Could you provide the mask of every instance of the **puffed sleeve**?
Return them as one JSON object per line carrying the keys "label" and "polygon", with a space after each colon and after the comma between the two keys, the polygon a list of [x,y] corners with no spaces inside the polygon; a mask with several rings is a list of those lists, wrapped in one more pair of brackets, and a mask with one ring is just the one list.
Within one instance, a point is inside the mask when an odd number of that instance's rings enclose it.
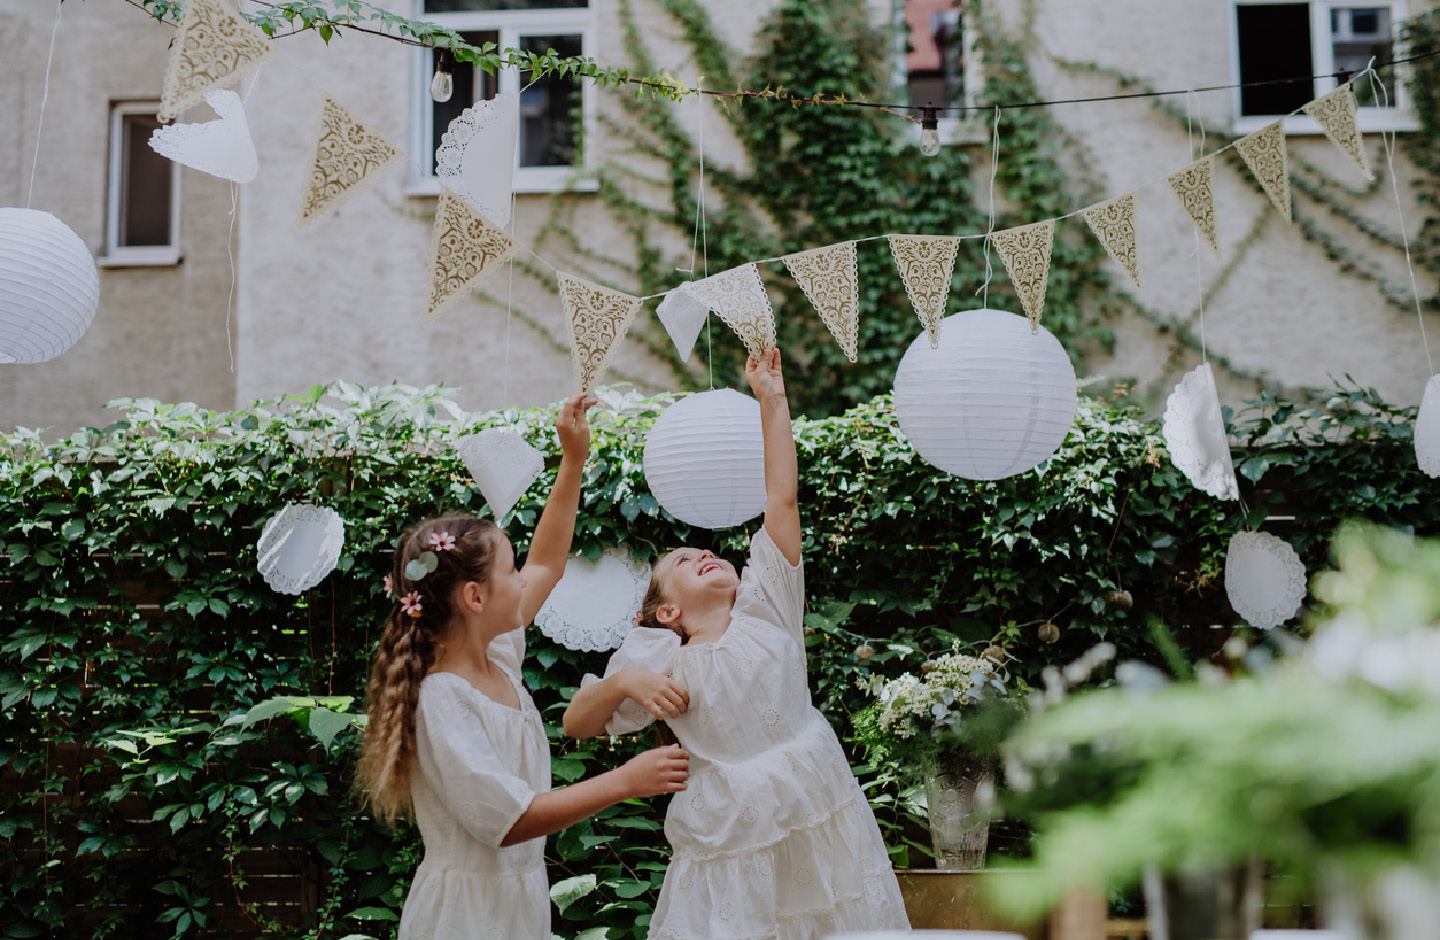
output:
{"label": "puffed sleeve", "polygon": [[525,629],[521,628],[509,631],[494,638],[489,645],[488,652],[490,657],[512,672],[516,676],[522,675],[522,664],[525,651]]}
{"label": "puffed sleeve", "polygon": [[[673,631],[666,629],[635,627],[630,630],[619,649],[613,654],[606,667],[604,678],[609,678],[622,669],[631,668],[642,668],[662,675],[673,676],[674,659],[681,645],[680,637]],[[655,715],[631,699],[625,698],[607,722],[605,731],[612,735],[622,735],[640,731],[655,721]],[[582,688],[601,680],[592,674],[587,674],[582,681]]]}
{"label": "puffed sleeve", "polygon": [[420,768],[448,810],[476,840],[498,848],[505,836],[528,808],[536,793],[511,769],[520,756],[512,755],[509,762],[496,750],[477,709],[478,705],[466,700],[454,686],[428,681],[422,685],[416,719],[417,749]]}
{"label": "puffed sleeve", "polygon": [[803,637],[804,586],[803,563],[790,564],[773,540],[767,529],[762,526],[752,538],[749,562],[742,574],[732,615],[750,617],[776,626],[798,637]]}

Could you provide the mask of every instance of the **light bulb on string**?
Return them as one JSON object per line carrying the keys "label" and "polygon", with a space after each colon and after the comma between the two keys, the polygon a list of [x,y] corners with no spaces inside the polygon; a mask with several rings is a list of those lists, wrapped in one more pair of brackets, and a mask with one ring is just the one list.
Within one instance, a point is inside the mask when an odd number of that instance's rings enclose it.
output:
{"label": "light bulb on string", "polygon": [[921,153],[926,156],[935,156],[941,151],[941,144],[938,129],[937,109],[933,107],[922,107],[921,112],[921,136],[919,148]]}
{"label": "light bulb on string", "polygon": [[454,56],[448,48],[442,48],[440,52],[430,86],[430,94],[433,100],[438,103],[447,102],[452,97],[454,89],[453,69],[454,65]]}

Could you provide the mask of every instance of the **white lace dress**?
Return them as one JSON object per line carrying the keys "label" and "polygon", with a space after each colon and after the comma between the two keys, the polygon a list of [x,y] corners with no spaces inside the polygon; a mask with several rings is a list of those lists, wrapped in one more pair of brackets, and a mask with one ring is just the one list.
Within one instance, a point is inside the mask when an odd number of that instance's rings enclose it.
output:
{"label": "white lace dress", "polygon": [[542,837],[502,849],[500,841],[529,806],[535,794],[551,789],[550,753],[541,718],[519,676],[524,647],[523,630],[515,630],[492,641],[489,658],[509,676],[522,704],[518,710],[493,701],[459,675],[434,672],[422,681],[416,720],[418,763],[412,774],[412,797],[425,852],[405,903],[396,940],[550,940],[550,906]]}
{"label": "white lace dress", "polygon": [[[804,593],[802,566],[789,564],[763,527],[752,539],[750,561],[742,575],[728,630],[717,642],[681,645],[678,635],[663,629],[634,628],[607,665],[607,675],[631,666],[670,675],[689,690],[690,706],[669,724],[691,756],[688,789],[672,797],[664,830],[674,850],[648,934],[652,940],[816,940],[834,932],[908,928],[899,888],[875,820],[832,728],[811,702],[806,676],[802,620]],[[606,724],[612,735],[637,731],[655,719],[628,699]]]}

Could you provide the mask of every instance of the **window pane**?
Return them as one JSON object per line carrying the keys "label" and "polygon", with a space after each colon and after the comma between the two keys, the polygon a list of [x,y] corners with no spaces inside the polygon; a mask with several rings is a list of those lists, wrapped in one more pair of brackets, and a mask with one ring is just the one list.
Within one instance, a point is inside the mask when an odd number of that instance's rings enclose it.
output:
{"label": "window pane", "polygon": [[921,105],[954,106],[963,103],[964,83],[964,41],[963,24],[956,0],[906,0],[906,21],[908,32],[906,67],[911,104]]}
{"label": "window pane", "polygon": [[152,114],[124,114],[122,120],[120,199],[120,217],[118,229],[119,247],[164,246],[173,245],[171,227],[174,163],[158,154],[148,146],[148,138],[160,125]]}
{"label": "window pane", "polygon": [[[520,72],[522,91],[520,105],[520,166],[570,166],[575,163],[580,140],[582,91],[578,82],[569,76],[562,78],[547,76],[531,84],[531,71]],[[521,48],[528,53],[543,54],[552,49],[560,56],[579,56],[583,49],[580,35],[522,36]]]}
{"label": "window pane", "polygon": [[[1314,75],[1311,49],[1310,12],[1308,3],[1236,5],[1241,84],[1307,77]],[[1314,98],[1313,81],[1303,80],[1241,88],[1241,115],[1283,115],[1294,111]]]}
{"label": "window pane", "polygon": [[425,0],[424,13],[439,13],[485,11],[588,8],[588,0]]}
{"label": "window pane", "polygon": [[[435,168],[435,153],[452,121],[466,109],[477,102],[493,98],[497,92],[497,77],[467,63],[456,63],[453,68],[454,92],[447,102],[432,102],[431,174]],[[474,46],[480,46],[487,42],[498,42],[498,33],[494,31],[461,33],[465,42]],[[431,57],[431,74],[440,57],[440,51],[434,50]],[[426,100],[430,100],[428,96],[429,81],[427,76],[426,87]]]}
{"label": "window pane", "polygon": [[[1335,9],[1332,13],[1332,46],[1336,70],[1355,74],[1365,69],[1373,56],[1386,95],[1385,99],[1392,108],[1395,104],[1394,70],[1380,68],[1393,58],[1390,22],[1390,9],[1386,7],[1352,7]],[[1354,89],[1359,105],[1367,107],[1380,107],[1369,79],[1355,84]]]}

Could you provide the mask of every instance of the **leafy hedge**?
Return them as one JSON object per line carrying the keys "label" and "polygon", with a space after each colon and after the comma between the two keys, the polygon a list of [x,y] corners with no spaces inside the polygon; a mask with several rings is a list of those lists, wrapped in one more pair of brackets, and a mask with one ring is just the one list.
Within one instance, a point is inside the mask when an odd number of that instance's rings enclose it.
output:
{"label": "leafy hedge", "polygon": [[[550,411],[463,414],[444,389],[362,388],[341,383],[230,414],[144,400],[121,402],[122,420],[51,446],[24,429],[4,438],[0,466],[0,714],[0,836],[4,841],[0,931],[7,936],[125,936],[158,923],[178,936],[388,934],[421,849],[414,831],[384,832],[359,811],[349,789],[356,731],[347,724],[386,606],[380,583],[393,537],[407,524],[447,509],[484,510],[451,444],[483,426],[514,425],[558,462]],[[1083,399],[1073,435],[1043,471],[989,484],[957,480],[928,467],[899,436],[885,397],[834,418],[796,421],[806,546],[812,684],[817,702],[845,736],[850,712],[866,704],[856,685],[876,669],[892,675],[959,639],[1004,643],[1022,680],[1106,637],[1127,655],[1161,662],[1149,627],[1164,622],[1192,659],[1216,655],[1229,631],[1208,628],[1232,620],[1218,579],[1228,533],[1278,507],[1296,518],[1289,535],[1312,569],[1323,564],[1333,522],[1356,514],[1434,535],[1440,528],[1432,483],[1414,468],[1407,412],[1351,389],[1306,409],[1268,399],[1238,418],[1245,507],[1198,495],[1168,463],[1155,425]],[[666,860],[658,803],[622,804],[551,839],[549,851],[561,935],[641,937]],[[665,402],[610,394],[597,415],[575,545],[591,555],[620,542],[647,556],[687,540],[738,557],[747,533],[690,531],[661,510],[643,482],[642,435]],[[300,598],[272,593],[254,571],[257,530],[283,504],[300,499],[331,505],[346,520],[346,547],[335,572]],[[525,678],[548,724],[557,785],[614,765],[647,741],[566,742],[557,723],[582,673],[602,669],[605,656],[564,650],[533,631]],[[861,768],[901,865],[910,862],[893,768]],[[549,481],[542,479],[519,505],[508,527],[522,553]],[[266,720],[241,720],[255,704],[283,695],[315,697]],[[1053,646],[1039,637],[1047,623],[1060,628]]]}

